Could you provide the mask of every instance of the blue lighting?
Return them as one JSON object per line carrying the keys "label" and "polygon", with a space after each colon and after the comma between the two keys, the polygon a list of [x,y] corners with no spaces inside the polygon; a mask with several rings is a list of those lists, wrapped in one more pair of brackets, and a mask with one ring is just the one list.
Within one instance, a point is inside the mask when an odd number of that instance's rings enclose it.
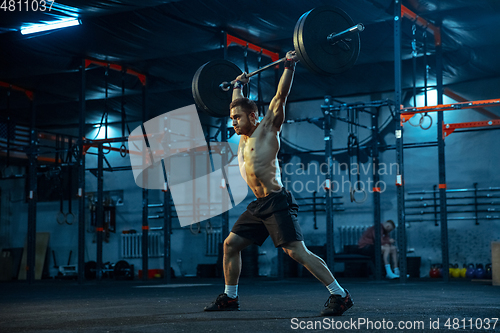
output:
{"label": "blue lighting", "polygon": [[21,28],[21,34],[25,35],[40,32],[69,27],[73,26],[80,25],[81,23],[79,19],[75,19],[70,19],[48,22],[44,24],[30,26]]}

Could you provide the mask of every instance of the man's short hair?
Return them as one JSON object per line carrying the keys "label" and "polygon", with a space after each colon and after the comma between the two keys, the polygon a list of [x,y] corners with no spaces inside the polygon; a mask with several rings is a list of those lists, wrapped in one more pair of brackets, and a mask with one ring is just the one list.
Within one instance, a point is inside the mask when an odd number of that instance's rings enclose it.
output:
{"label": "man's short hair", "polygon": [[235,107],[240,106],[244,112],[248,115],[253,112],[257,113],[258,115],[258,110],[257,106],[255,102],[245,97],[243,97],[232,101],[229,107],[230,110],[234,108]]}
{"label": "man's short hair", "polygon": [[395,224],[393,220],[388,220],[385,222],[392,224],[393,228],[393,229],[397,229],[396,228]]}

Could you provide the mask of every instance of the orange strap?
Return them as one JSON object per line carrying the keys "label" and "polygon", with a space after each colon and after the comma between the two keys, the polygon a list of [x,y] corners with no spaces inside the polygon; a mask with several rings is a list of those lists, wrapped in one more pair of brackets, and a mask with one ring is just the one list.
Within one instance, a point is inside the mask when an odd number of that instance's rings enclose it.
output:
{"label": "orange strap", "polygon": [[447,185],[445,184],[439,184],[438,187],[440,189],[447,189]]}
{"label": "orange strap", "polygon": [[149,230],[149,226],[142,226],[142,230]]}
{"label": "orange strap", "polygon": [[381,188],[379,187],[374,187],[373,190],[373,192],[377,192],[380,193],[381,192]]}

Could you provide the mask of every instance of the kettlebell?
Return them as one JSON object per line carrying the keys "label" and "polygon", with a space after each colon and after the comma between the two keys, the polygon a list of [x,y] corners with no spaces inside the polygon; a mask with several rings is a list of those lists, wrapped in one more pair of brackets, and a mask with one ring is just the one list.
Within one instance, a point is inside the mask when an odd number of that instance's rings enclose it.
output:
{"label": "kettlebell", "polygon": [[492,279],[492,264],[490,263],[485,266],[485,278],[488,279]]}
{"label": "kettlebell", "polygon": [[432,278],[438,278],[440,277],[440,273],[438,267],[436,265],[432,265],[432,266],[430,270],[429,275]]}
{"label": "kettlebell", "polygon": [[474,278],[475,274],[475,269],[473,264],[469,264],[467,269],[466,272],[466,278],[470,278],[470,279]]}
{"label": "kettlebell", "polygon": [[458,268],[458,264],[454,264],[452,268],[450,268],[450,275],[454,278],[459,278],[460,276],[460,269]]}
{"label": "kettlebell", "polygon": [[476,268],[474,276],[478,279],[484,279],[485,275],[485,271],[482,264],[476,264]]}
{"label": "kettlebell", "polygon": [[462,267],[459,271],[460,273],[460,277],[462,278],[465,278],[466,276],[467,267],[466,264],[463,264],[463,269]]}
{"label": "kettlebell", "polygon": [[450,278],[453,274],[454,270],[453,264],[449,264],[449,270],[448,268],[449,274]]}

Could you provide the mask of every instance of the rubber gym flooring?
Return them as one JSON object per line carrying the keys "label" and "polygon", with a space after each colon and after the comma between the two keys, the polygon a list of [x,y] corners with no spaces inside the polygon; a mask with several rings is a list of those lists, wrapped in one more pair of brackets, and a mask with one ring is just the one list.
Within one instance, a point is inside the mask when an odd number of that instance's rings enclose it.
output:
{"label": "rubber gym flooring", "polygon": [[203,312],[203,307],[212,302],[223,290],[222,279],[175,278],[169,286],[160,281],[118,281],[106,280],[79,285],[76,281],[54,280],[41,280],[31,285],[17,281],[0,283],[0,332],[202,332],[327,332],[453,332],[500,332],[500,317],[500,288],[481,281],[452,280],[448,283],[431,279],[410,279],[405,285],[394,281],[376,281],[365,279],[339,279],[340,284],[351,292],[355,305],[341,317],[320,317],[319,313],[328,297],[328,292],[320,283],[311,278],[299,278],[283,280],[275,280],[267,278],[241,279],[239,289],[241,312]]}

